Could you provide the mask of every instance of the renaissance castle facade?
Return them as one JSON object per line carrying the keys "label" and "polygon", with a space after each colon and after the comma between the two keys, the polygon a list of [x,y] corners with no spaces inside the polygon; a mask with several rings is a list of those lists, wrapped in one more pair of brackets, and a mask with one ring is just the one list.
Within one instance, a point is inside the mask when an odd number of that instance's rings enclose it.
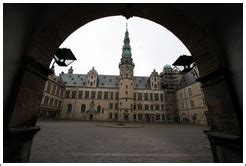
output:
{"label": "renaissance castle facade", "polygon": [[[51,118],[71,120],[82,120],[115,121],[126,121],[149,122],[164,122],[175,121],[175,118],[183,122],[184,118],[192,120],[190,113],[186,115],[189,106],[182,103],[182,98],[176,101],[176,90],[182,91],[179,86],[182,81],[186,76],[177,70],[172,69],[170,65],[165,65],[162,72],[159,74],[154,70],[148,77],[140,76],[134,76],[134,63],[132,57],[129,34],[126,28],[124,43],[122,50],[122,54],[119,65],[119,75],[99,75],[94,67],[86,74],[74,74],[72,67],[69,69],[68,73],[61,73],[59,77],[52,74],[46,84],[42,101],[40,105],[39,116],[44,119],[48,117]],[[193,100],[193,107],[196,111],[193,111],[193,121],[196,114],[196,119],[200,119],[200,123],[206,123],[205,116],[206,107],[205,105],[201,108],[199,104],[199,109],[194,108],[195,103]],[[203,96],[202,90],[198,89],[201,99]],[[178,115],[181,110],[182,115]],[[192,84],[197,82],[194,80]],[[202,101],[199,97],[199,102]],[[180,103],[183,104],[180,108]]]}

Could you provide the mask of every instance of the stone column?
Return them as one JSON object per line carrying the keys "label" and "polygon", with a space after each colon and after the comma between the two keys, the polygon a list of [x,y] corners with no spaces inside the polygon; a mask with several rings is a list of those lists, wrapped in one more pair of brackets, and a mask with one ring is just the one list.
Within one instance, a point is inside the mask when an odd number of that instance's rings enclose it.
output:
{"label": "stone column", "polygon": [[31,149],[32,141],[34,136],[41,128],[35,125],[38,117],[38,111],[40,103],[42,98],[42,94],[47,77],[51,72],[51,71],[38,62],[31,58],[26,58],[24,63],[22,72],[20,72],[18,84],[14,93],[15,97],[13,98],[11,106],[6,112],[4,120],[4,129],[3,152],[3,162],[28,162]]}
{"label": "stone column", "polygon": [[243,162],[243,150],[242,127],[240,123],[242,116],[240,113],[240,110],[237,110],[233,101],[233,96],[230,92],[230,87],[226,76],[228,71],[216,62],[215,56],[208,56],[199,58],[201,59],[198,62],[200,77],[198,81],[202,83],[202,85],[204,92],[208,108],[209,117],[211,122],[211,127],[209,131],[204,131],[208,138],[210,142],[214,159],[214,162]]}

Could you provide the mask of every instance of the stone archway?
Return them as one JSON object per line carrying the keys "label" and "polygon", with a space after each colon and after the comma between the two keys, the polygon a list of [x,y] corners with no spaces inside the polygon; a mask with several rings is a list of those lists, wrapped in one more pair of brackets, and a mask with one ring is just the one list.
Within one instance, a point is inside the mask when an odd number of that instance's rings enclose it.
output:
{"label": "stone archway", "polygon": [[[7,108],[4,114],[4,136],[8,141],[15,132],[9,132],[12,130],[18,128],[35,126],[37,116],[36,111],[40,102],[45,80],[49,72],[49,66],[54,54],[56,50],[65,39],[78,28],[89,22],[102,17],[117,15],[122,15],[128,18],[132,16],[137,16],[151,20],[165,27],[175,34],[185,45],[189,50],[194,58],[200,73],[199,81],[203,83],[204,90],[209,109],[209,113],[212,118],[211,122],[212,126],[211,131],[206,131],[213,149],[215,161],[225,162],[238,161],[242,161],[242,153],[241,149],[242,141],[242,111],[238,105],[238,101],[234,100],[232,94],[238,96],[237,93],[233,93],[230,86],[231,84],[226,73],[226,68],[223,56],[225,49],[220,46],[216,27],[213,27],[213,19],[217,18],[218,13],[214,13],[214,18],[210,18],[204,15],[208,14],[214,7],[207,5],[203,7],[198,5],[170,4],[73,4],[65,5],[59,4],[53,4],[49,5],[44,5],[36,6],[38,10],[29,12],[34,15],[30,23],[32,27],[32,32],[22,58],[23,63],[20,66],[19,79],[15,86],[13,93],[14,97],[9,97]],[[4,155],[5,161],[12,161],[8,158],[11,153],[11,143],[4,144]],[[33,129],[33,133],[28,140],[30,145],[25,148],[30,150],[32,137],[38,129]],[[28,155],[24,157],[17,157],[16,161],[28,161]],[[232,153],[238,157],[232,158],[220,155]],[[225,7],[215,6],[219,11],[226,11]],[[233,143],[237,146],[231,147],[225,146],[229,143]],[[17,144],[24,145],[23,141],[17,140]],[[192,15],[192,10],[201,15]],[[221,93],[214,93],[215,90]]]}

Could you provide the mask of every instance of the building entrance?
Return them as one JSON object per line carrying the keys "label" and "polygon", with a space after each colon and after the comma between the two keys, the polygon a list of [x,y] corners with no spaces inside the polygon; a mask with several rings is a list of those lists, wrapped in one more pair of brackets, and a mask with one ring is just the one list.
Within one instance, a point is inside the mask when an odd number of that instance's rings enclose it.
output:
{"label": "building entrance", "polygon": [[129,120],[129,116],[130,115],[126,114],[124,116],[124,121],[128,121]]}
{"label": "building entrance", "polygon": [[90,114],[89,119],[91,122],[93,119],[93,114]]}

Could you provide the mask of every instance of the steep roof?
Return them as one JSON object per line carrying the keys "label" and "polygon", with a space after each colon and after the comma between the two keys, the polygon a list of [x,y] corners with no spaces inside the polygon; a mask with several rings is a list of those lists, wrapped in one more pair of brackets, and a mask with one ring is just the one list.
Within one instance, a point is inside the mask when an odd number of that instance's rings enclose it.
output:
{"label": "steep roof", "polygon": [[[61,74],[61,79],[62,79],[66,86],[80,86],[84,87],[86,84],[87,79],[87,75],[85,74],[63,74],[62,76]],[[100,88],[118,88],[119,86],[119,76],[115,75],[98,75],[98,82],[97,87]],[[137,76],[135,77],[134,78],[134,88],[137,89],[148,89],[149,87],[149,81],[148,83],[149,77]]]}
{"label": "steep roof", "polygon": [[149,80],[148,82],[149,78],[150,77],[136,76],[134,78],[134,88],[137,89],[149,89]]}

